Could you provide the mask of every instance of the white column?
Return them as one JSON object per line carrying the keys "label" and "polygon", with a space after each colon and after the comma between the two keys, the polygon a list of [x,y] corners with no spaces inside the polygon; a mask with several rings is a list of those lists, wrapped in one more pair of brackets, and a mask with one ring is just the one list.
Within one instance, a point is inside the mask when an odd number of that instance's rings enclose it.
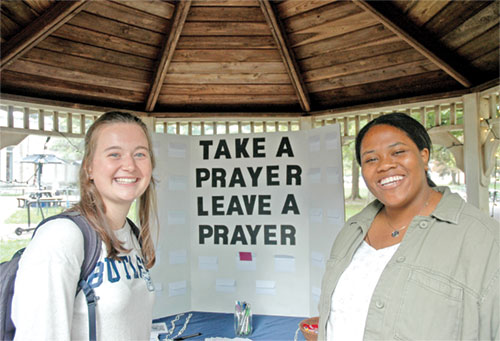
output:
{"label": "white column", "polygon": [[155,118],[152,116],[140,116],[141,119],[147,127],[150,133],[151,134],[155,133]]}
{"label": "white column", "polygon": [[303,117],[300,117],[300,130],[308,130],[312,129],[313,124],[312,120],[312,116],[307,116]]}
{"label": "white column", "polygon": [[484,169],[482,155],[480,124],[480,103],[479,94],[468,94],[463,96],[464,110],[464,161],[467,201],[484,211],[488,213],[488,188],[482,184],[481,179]]}

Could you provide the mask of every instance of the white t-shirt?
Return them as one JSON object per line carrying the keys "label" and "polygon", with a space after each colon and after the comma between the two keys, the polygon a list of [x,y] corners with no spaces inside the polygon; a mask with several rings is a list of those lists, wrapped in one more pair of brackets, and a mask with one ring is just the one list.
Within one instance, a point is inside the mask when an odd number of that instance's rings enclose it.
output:
{"label": "white t-shirt", "polygon": [[[21,258],[16,279],[12,308],[12,319],[16,327],[15,340],[88,340],[88,310],[84,295],[81,291],[75,296],[81,267],[84,257],[83,236],[78,226],[68,219],[55,219],[44,224],[38,231]],[[107,258],[106,246],[103,242],[100,258],[88,281],[99,298],[96,307],[97,340],[149,340],[152,321],[152,308],[154,301],[154,291],[149,291],[144,277],[146,271],[138,242],[127,222],[122,229],[115,231],[117,238],[124,242],[124,247],[131,250],[127,255],[121,255],[123,260],[119,262]]]}
{"label": "white t-shirt", "polygon": [[371,298],[383,270],[398,248],[399,244],[377,250],[364,241],[356,251],[351,262],[339,279],[338,283],[332,296],[332,301],[330,317],[327,323],[327,340],[347,340],[352,341],[363,340],[366,319]]}

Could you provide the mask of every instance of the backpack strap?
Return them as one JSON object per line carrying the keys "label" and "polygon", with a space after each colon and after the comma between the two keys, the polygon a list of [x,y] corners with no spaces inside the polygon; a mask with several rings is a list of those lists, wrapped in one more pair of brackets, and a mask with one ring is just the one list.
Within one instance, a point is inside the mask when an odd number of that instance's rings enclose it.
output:
{"label": "backpack strap", "polygon": [[126,219],[138,241],[141,248],[142,248],[142,239],[140,236],[140,231],[139,229],[133,221],[127,217],[126,218]]}
{"label": "backpack strap", "polygon": [[84,259],[81,267],[80,276],[77,288],[76,296],[81,289],[85,295],[88,308],[89,334],[89,339],[92,341],[96,341],[96,307],[97,297],[96,297],[93,289],[88,284],[86,280],[90,275],[94,269],[100,256],[101,248],[101,240],[98,234],[91,226],[86,218],[78,212],[74,211],[70,211],[68,212],[63,212],[45,219],[38,225],[33,234],[33,238],[38,228],[48,221],[60,218],[64,218],[72,220],[80,229],[84,238]]}
{"label": "backpack strap", "polygon": [[[33,237],[40,226],[51,220],[61,218],[66,218],[72,220],[80,229],[84,238],[84,260],[81,267],[81,271],[76,294],[78,294],[79,290],[82,290],[86,298],[88,309],[89,331],[89,337],[90,341],[96,341],[96,305],[98,297],[96,296],[94,291],[87,282],[87,279],[95,268],[101,252],[101,240],[98,234],[91,226],[87,219],[79,212],[73,211],[68,212],[63,212],[45,219],[40,223],[34,231]],[[140,245],[142,248],[142,241],[140,237],[140,231],[133,221],[126,217],[127,221],[130,226]]]}

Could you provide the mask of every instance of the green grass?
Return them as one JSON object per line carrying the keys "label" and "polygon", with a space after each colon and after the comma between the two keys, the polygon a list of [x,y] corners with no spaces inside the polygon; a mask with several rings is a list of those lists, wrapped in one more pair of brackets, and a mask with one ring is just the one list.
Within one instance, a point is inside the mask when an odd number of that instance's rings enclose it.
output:
{"label": "green grass", "polygon": [[[5,220],[6,224],[28,224],[28,216],[26,207],[21,209],[18,209],[10,216]],[[42,216],[38,207],[30,207],[30,224],[38,224],[42,220]],[[59,213],[63,211],[66,207],[50,207],[48,208],[42,207],[43,213],[45,218]]]}
{"label": "green grass", "polygon": [[129,210],[127,217],[133,221],[137,224],[138,224],[138,217],[137,213],[136,206],[137,201],[135,200],[134,200]]}
{"label": "green grass", "polygon": [[0,263],[11,259],[15,252],[24,247],[28,244],[31,239],[27,238],[28,239],[11,240],[5,241],[1,240],[0,243]]}
{"label": "green grass", "polygon": [[[28,216],[26,207],[21,209],[17,209],[14,213],[5,220],[6,224],[28,224]],[[30,207],[30,224],[37,224],[42,221],[42,216],[39,208],[35,207]],[[49,208],[42,207],[43,214],[45,218],[55,215],[65,210],[67,207],[47,207]],[[134,201],[131,206],[129,212],[128,217],[134,221],[137,221],[137,213],[135,208],[136,206],[136,201]]]}
{"label": "green grass", "polygon": [[[25,238],[27,239],[5,240],[0,240],[0,262],[10,260],[16,251],[28,245],[31,238]],[[19,209],[8,218],[6,219],[5,223],[10,224],[27,224],[27,210],[25,209]],[[31,226],[35,227],[42,219],[40,212],[38,208],[30,208]],[[42,208],[45,218],[54,215],[63,211],[66,207],[52,207],[48,208]],[[127,216],[134,221],[137,221],[137,216],[135,208],[137,203],[134,201]]]}
{"label": "green grass", "polygon": [[346,221],[351,217],[360,212],[366,205],[364,202],[346,202],[345,205],[345,219]]}

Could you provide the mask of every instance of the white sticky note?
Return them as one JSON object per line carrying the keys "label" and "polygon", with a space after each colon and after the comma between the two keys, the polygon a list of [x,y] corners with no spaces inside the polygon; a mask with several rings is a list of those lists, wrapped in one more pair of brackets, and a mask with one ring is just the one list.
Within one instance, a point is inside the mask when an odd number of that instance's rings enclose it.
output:
{"label": "white sticky note", "polygon": [[155,263],[157,266],[162,264],[163,252],[162,247],[160,246],[158,246],[155,253],[156,258]]}
{"label": "white sticky note", "polygon": [[156,322],[152,324],[150,337],[150,341],[159,340],[159,334],[168,332],[167,326],[165,322]]}
{"label": "white sticky note", "polygon": [[327,167],[326,170],[327,183],[330,184],[337,184],[341,183],[341,169],[338,167]]}
{"label": "white sticky note", "polygon": [[256,293],[259,294],[272,295],[276,295],[276,285],[275,281],[267,280],[256,280]]}
{"label": "white sticky note", "polygon": [[311,253],[311,265],[315,267],[317,267],[323,269],[326,267],[325,260],[325,258],[323,254],[319,252],[313,251]]}
{"label": "white sticky note", "polygon": [[339,140],[339,136],[337,131],[336,131],[326,134],[325,139],[326,150],[331,150],[338,149],[340,145]]}
{"label": "white sticky note", "polygon": [[295,258],[294,256],[286,255],[275,255],[274,257],[275,267],[275,271],[278,272],[295,272]]}
{"label": "white sticky note", "polygon": [[323,219],[323,209],[321,208],[311,208],[309,211],[309,219],[310,223],[322,223]]}
{"label": "white sticky note", "polygon": [[337,224],[341,223],[341,215],[340,208],[338,209],[328,209],[327,212],[327,222],[330,224]]}
{"label": "white sticky note", "polygon": [[311,290],[311,296],[314,302],[319,302],[320,297],[321,293],[321,288],[313,286]]}
{"label": "white sticky note", "polygon": [[321,169],[319,168],[310,168],[308,171],[308,175],[309,183],[314,184],[319,184],[321,181]]}
{"label": "white sticky note", "polygon": [[169,296],[176,296],[185,295],[187,291],[187,281],[185,280],[182,281],[174,282],[169,283]]}
{"label": "white sticky note", "polygon": [[170,175],[169,177],[168,175],[168,190],[171,191],[185,191],[187,188],[188,178],[185,176],[174,175]]}
{"label": "white sticky note", "polygon": [[257,260],[256,258],[256,254],[252,252],[252,259],[250,260],[241,260],[241,258],[239,254],[236,255],[236,266],[237,270],[242,271],[256,271],[256,264]]}
{"label": "white sticky note", "polygon": [[319,135],[309,136],[309,151],[312,152],[319,152],[320,150],[320,137]]}
{"label": "white sticky note", "polygon": [[219,292],[235,292],[236,290],[236,280],[232,279],[228,279],[218,278],[216,280],[216,291]]}
{"label": "white sticky note", "polygon": [[[160,148],[155,144],[160,143],[158,141],[154,141],[153,153],[157,158],[161,153]],[[158,159],[157,161],[159,161]]]}
{"label": "white sticky note", "polygon": [[204,270],[217,271],[218,269],[218,257],[216,256],[199,256],[198,259],[198,265],[199,269]]}
{"label": "white sticky note", "polygon": [[184,225],[186,222],[186,212],[184,211],[178,211],[170,210],[168,211],[167,220],[167,224],[170,225]]}
{"label": "white sticky note", "polygon": [[183,249],[184,250],[174,250],[169,252],[169,263],[172,264],[183,264],[187,263],[187,250]]}
{"label": "white sticky note", "polygon": [[168,157],[177,158],[186,158],[186,151],[187,149],[186,144],[180,143],[169,142],[168,145]]}

